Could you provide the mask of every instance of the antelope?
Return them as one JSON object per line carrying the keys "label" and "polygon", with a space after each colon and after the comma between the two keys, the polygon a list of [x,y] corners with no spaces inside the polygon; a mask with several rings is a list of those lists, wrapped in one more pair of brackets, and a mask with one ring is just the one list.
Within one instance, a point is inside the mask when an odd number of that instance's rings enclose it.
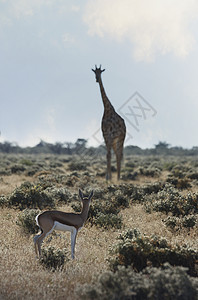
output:
{"label": "antelope", "polygon": [[46,211],[36,216],[36,222],[42,232],[33,238],[34,241],[35,250],[37,258],[41,256],[41,245],[45,237],[47,237],[53,230],[62,231],[67,231],[71,232],[71,256],[73,260],[75,257],[75,249],[76,239],[78,231],[82,228],[88,216],[89,207],[91,200],[93,196],[93,190],[88,197],[84,196],[81,190],[79,188],[79,196],[82,202],[82,208],[81,213],[70,213],[54,210],[50,211]]}

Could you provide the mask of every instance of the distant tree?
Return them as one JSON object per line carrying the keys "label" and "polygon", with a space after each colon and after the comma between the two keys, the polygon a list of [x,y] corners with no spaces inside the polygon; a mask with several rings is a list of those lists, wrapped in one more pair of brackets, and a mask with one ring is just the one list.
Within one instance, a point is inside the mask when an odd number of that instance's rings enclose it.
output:
{"label": "distant tree", "polygon": [[86,141],[86,139],[78,138],[76,142],[75,143],[75,152],[76,154],[80,154],[85,150],[86,150],[87,139]]}
{"label": "distant tree", "polygon": [[170,144],[169,144],[164,141],[165,142],[159,141],[159,143],[155,145],[155,148],[158,149],[168,149],[170,146]]}
{"label": "distant tree", "polygon": [[39,148],[43,148],[47,146],[47,143],[43,140],[41,139],[39,143],[34,147]]}
{"label": "distant tree", "polygon": [[87,141],[86,139],[78,138],[75,144],[77,146],[75,147],[80,146],[86,147]]}
{"label": "distant tree", "polygon": [[65,142],[64,145],[66,153],[66,154],[71,155],[72,155],[73,150],[75,147],[75,145],[73,143],[69,142]]}
{"label": "distant tree", "polygon": [[58,154],[62,154],[63,150],[63,144],[59,142],[54,143],[56,144],[50,144],[49,147],[52,151],[53,153]]}
{"label": "distant tree", "polygon": [[132,145],[128,145],[130,146],[126,146],[124,149],[125,156],[126,155],[138,155],[143,154],[144,149],[143,151],[140,147]]}
{"label": "distant tree", "polygon": [[5,141],[4,143],[0,143],[0,151],[6,153],[11,153],[13,149],[13,146],[11,142]]}

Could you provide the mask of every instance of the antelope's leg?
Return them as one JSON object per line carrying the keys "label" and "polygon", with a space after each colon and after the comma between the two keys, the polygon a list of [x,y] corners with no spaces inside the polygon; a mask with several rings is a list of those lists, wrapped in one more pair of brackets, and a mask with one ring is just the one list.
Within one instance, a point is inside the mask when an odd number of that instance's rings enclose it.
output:
{"label": "antelope's leg", "polygon": [[38,253],[40,258],[41,254],[41,245],[43,241],[45,238],[46,237],[54,230],[55,225],[52,226],[48,227],[47,227],[43,229],[42,227],[42,231],[43,231],[37,238],[36,236],[35,243],[35,248],[38,247],[37,255]]}
{"label": "antelope's leg", "polygon": [[71,256],[73,260],[75,257],[75,247],[77,234],[77,230],[75,227],[71,232]]}

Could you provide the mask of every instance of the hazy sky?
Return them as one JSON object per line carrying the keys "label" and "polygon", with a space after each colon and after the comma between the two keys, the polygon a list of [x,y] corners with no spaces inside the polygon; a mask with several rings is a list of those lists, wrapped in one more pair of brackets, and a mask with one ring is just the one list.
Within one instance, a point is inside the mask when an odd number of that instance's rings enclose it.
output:
{"label": "hazy sky", "polygon": [[152,146],[162,140],[171,144],[188,148],[198,145],[198,2],[194,0],[85,0],[78,1],[60,0],[0,0],[0,79],[1,83],[0,94],[0,141],[11,141],[23,146],[36,144],[42,139],[48,142],[75,142],[78,137],[88,139],[90,144],[97,146],[102,140],[100,129],[103,107],[98,84],[91,69],[100,64],[106,69],[103,75],[103,82],[107,95],[114,106],[126,120],[127,132],[127,144],[137,145],[144,148]]}

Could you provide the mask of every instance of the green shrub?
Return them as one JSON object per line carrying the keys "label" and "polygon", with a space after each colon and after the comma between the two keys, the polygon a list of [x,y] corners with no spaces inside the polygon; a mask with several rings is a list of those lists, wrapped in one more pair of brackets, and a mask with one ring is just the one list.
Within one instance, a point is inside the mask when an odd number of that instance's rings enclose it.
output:
{"label": "green shrub", "polygon": [[67,176],[67,178],[66,185],[70,187],[74,187],[75,185],[80,179],[79,180],[80,175],[76,172],[72,172],[71,174]]}
{"label": "green shrub", "polygon": [[97,188],[95,188],[94,191],[94,199],[99,199],[100,201],[105,198],[106,192],[107,191],[103,191],[105,190],[99,187]]}
{"label": "green shrub", "polygon": [[174,266],[181,266],[189,268],[189,274],[193,276],[198,275],[196,268],[196,261],[198,258],[198,252],[185,246],[181,247],[174,247],[169,244],[166,239],[162,239],[156,236],[149,237],[141,234],[136,229],[134,232],[130,230],[120,235],[118,244],[114,245],[111,251],[115,257],[110,260],[110,265],[112,270],[117,270],[118,266],[122,265],[126,267],[131,265],[133,269],[139,272],[149,265],[156,267],[160,267],[163,263],[168,262]]}
{"label": "green shrub", "polygon": [[51,208],[55,207],[55,200],[45,191],[41,185],[34,185],[29,182],[24,182],[20,187],[16,188],[12,194],[10,196],[8,201],[10,206],[15,206],[22,210],[22,209],[29,208],[37,208],[42,209],[46,207],[51,207]]}
{"label": "green shrub", "polygon": [[73,162],[69,163],[69,170],[74,171],[88,170],[87,169],[87,163],[83,161],[71,161]]}
{"label": "green shrub", "polygon": [[119,208],[115,206],[113,202],[107,200],[105,201],[96,201],[91,205],[89,213],[89,217],[91,218],[96,216],[98,213],[111,214],[118,214],[120,210]]}
{"label": "green shrub", "polygon": [[[88,222],[92,224],[93,225],[97,225],[106,229],[110,227],[119,228],[121,228],[122,224],[122,220],[120,216],[118,216],[119,211],[121,211],[115,205],[115,204],[109,201],[103,201],[97,200],[93,202],[95,203],[91,203],[88,215]],[[74,203],[71,205],[74,210],[74,211],[79,212],[81,211],[81,204],[79,203]]]}
{"label": "green shrub", "polygon": [[20,162],[20,164],[27,166],[32,166],[34,164],[32,160],[28,159],[22,159]]}
{"label": "green shrub", "polygon": [[191,228],[195,226],[196,222],[196,217],[193,215],[187,215],[189,216],[184,216],[182,220],[182,225],[187,228]]}
{"label": "green shrub", "polygon": [[163,183],[159,181],[160,182],[156,182],[141,186],[141,187],[138,188],[141,190],[142,190],[142,192],[144,195],[156,193],[160,192],[162,189],[163,191],[164,185]]}
{"label": "green shrub", "polygon": [[144,167],[140,167],[139,170],[138,169],[140,175],[142,175],[150,177],[157,177],[161,174],[161,170],[155,167],[156,168],[152,167],[148,167],[146,168]]}
{"label": "green shrub", "polygon": [[145,203],[145,207],[148,212],[151,212],[152,210],[157,211],[164,212],[168,214],[170,212],[175,216],[184,216],[193,213],[198,213],[198,194],[196,193],[191,193],[191,192],[186,196],[181,195],[178,190],[177,190],[173,187],[169,185],[166,185],[163,190],[160,191],[156,194],[147,195]]}
{"label": "green shrub", "polygon": [[37,232],[39,228],[36,223],[35,218],[40,212],[38,209],[25,209],[18,217],[17,225],[21,226],[25,233],[28,233],[32,234],[37,233]]}
{"label": "green shrub", "polygon": [[22,165],[16,165],[16,164],[11,167],[11,172],[14,174],[20,174],[26,170],[26,168]]}
{"label": "green shrub", "polygon": [[198,171],[191,170],[193,171],[191,172],[187,175],[189,177],[187,178],[194,179],[198,180]]}
{"label": "green shrub", "polygon": [[135,163],[133,161],[129,161],[125,163],[125,168],[132,170],[135,168]]}
{"label": "green shrub", "polygon": [[125,181],[130,180],[131,180],[135,181],[138,175],[138,172],[134,171],[135,172],[129,171],[125,171],[124,174],[123,173],[121,179]]}
{"label": "green shrub", "polygon": [[177,166],[175,166],[171,171],[171,175],[172,177],[183,178],[185,177],[185,169],[182,169],[181,165]]}
{"label": "green shrub", "polygon": [[162,167],[163,167],[164,170],[166,170],[170,171],[175,167],[176,163],[177,162],[171,162],[167,161],[169,162],[165,162]]}
{"label": "green shrub", "polygon": [[54,161],[50,162],[50,163],[49,167],[53,169],[55,169],[63,166],[63,164],[61,162]]}
{"label": "green shrub", "polygon": [[64,263],[68,260],[67,255],[66,249],[60,250],[62,249],[55,249],[54,247],[50,246],[46,248],[43,248],[42,250],[42,254],[40,260],[39,260],[42,265],[43,265],[47,268],[53,271],[57,269],[62,269],[64,265]]}
{"label": "green shrub", "polygon": [[8,204],[8,200],[6,196],[2,195],[0,197],[0,207],[7,206]]}
{"label": "green shrub", "polygon": [[177,230],[179,226],[179,229],[181,224],[180,222],[180,218],[173,216],[168,216],[168,217],[163,220],[163,221],[167,227],[170,227],[172,229],[176,229],[177,227]]}
{"label": "green shrub", "polygon": [[191,186],[189,179],[185,177],[183,178],[179,178],[170,176],[167,178],[167,182],[171,184],[177,188],[181,190],[190,188]]}
{"label": "green shrub", "polygon": [[49,188],[54,188],[57,184],[66,186],[65,185],[67,181],[67,176],[62,174],[49,174],[49,172],[47,171],[42,171],[40,176],[38,178],[38,182],[37,184],[41,186],[43,190]]}
{"label": "green shrub", "polygon": [[[103,201],[97,200],[92,203],[91,204],[89,209],[88,218],[90,220],[91,220],[96,217],[99,213],[108,214],[118,214],[120,210],[119,209],[119,208],[114,205],[115,204],[111,202],[106,200],[107,201]],[[75,203],[74,203],[71,205],[73,209],[77,212],[80,212],[81,210],[81,203],[79,202]]]}
{"label": "green shrub", "polygon": [[198,296],[198,279],[194,279],[187,275],[185,267],[173,267],[166,263],[160,268],[147,267],[143,272],[137,273],[131,268],[120,267],[117,272],[114,273],[109,271],[101,274],[95,283],[91,285],[86,284],[78,288],[76,292],[79,299],[90,300],[94,299],[97,300],[106,300],[110,299],[115,300],[160,300],[196,300]]}
{"label": "green shrub", "polygon": [[47,194],[51,196],[52,198],[56,200],[57,203],[66,203],[64,204],[71,202],[72,198],[73,200],[73,196],[72,193],[66,188],[62,188],[50,187],[46,189]]}
{"label": "green shrub", "polygon": [[124,195],[123,194],[119,189],[116,193],[115,191],[115,195],[113,199],[112,200],[113,205],[117,208],[123,208],[121,209],[129,207],[129,197],[128,197]]}
{"label": "green shrub", "polygon": [[196,216],[192,215],[186,215],[188,216],[181,217],[169,216],[165,219],[163,220],[166,226],[176,230],[182,229],[182,227],[187,228],[191,228],[195,226],[196,224]]}
{"label": "green shrub", "polygon": [[108,186],[107,190],[107,194],[113,199],[116,195],[118,193],[123,197],[125,197],[129,202],[131,201],[140,203],[145,201],[145,196],[149,195],[153,193],[153,194],[157,193],[164,188],[164,184],[161,182],[156,182],[154,183],[153,183],[141,186],[136,186],[132,184],[128,184],[112,185]]}
{"label": "green shrub", "polygon": [[98,213],[96,217],[92,219],[92,224],[93,224],[97,225],[106,229],[110,228],[114,228],[121,229],[122,225],[122,219],[119,215],[111,214]]}

